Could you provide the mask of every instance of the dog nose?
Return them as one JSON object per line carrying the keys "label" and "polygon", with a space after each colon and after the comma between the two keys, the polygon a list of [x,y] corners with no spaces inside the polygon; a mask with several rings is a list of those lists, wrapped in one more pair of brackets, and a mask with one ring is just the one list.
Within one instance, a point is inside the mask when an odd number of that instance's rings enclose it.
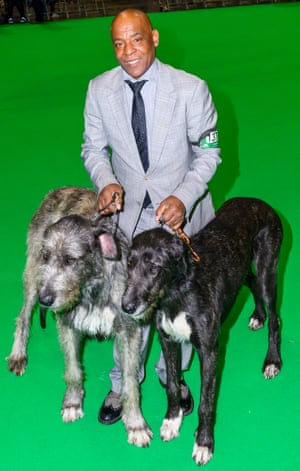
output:
{"label": "dog nose", "polygon": [[48,295],[40,296],[39,299],[40,304],[45,306],[49,307],[53,304],[55,299],[53,295],[51,294],[46,294]]}
{"label": "dog nose", "polygon": [[135,304],[132,302],[125,303],[123,300],[122,305],[122,309],[128,314],[133,314],[135,312],[136,308]]}

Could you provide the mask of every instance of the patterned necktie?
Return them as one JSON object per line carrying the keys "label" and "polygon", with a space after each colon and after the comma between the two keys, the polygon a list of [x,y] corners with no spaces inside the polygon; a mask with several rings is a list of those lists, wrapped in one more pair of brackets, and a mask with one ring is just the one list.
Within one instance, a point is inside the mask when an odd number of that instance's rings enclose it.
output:
{"label": "patterned necktie", "polygon": [[132,126],[136,141],[141,161],[146,172],[149,166],[146,123],[145,108],[143,99],[141,93],[142,88],[146,82],[146,80],[136,82],[132,82],[126,79],[126,82],[132,90],[134,95],[133,97],[132,110],[132,114],[131,118]]}

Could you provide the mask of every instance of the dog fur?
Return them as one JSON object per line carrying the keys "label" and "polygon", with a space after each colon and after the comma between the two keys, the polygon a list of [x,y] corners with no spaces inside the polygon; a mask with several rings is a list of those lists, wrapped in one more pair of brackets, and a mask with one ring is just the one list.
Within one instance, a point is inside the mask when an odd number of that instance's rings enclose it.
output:
{"label": "dog fur", "polygon": [[53,191],[46,197],[32,219],[29,228],[27,239],[27,260],[24,275],[24,304],[18,317],[11,354],[8,358],[8,368],[16,375],[23,375],[27,362],[27,347],[31,317],[35,307],[38,302],[43,309],[50,308],[55,315],[61,347],[64,355],[66,388],[61,411],[63,422],[71,422],[83,417],[83,373],[80,361],[80,351],[84,337],[115,336],[119,352],[123,378],[122,397],[123,420],[128,436],[128,441],[138,446],[149,446],[152,434],[141,413],[139,401],[138,367],[141,335],[139,326],[121,311],[121,296],[124,290],[126,279],[126,262],[128,250],[128,241],[118,228],[113,238],[113,223],[111,217],[99,217],[97,210],[97,194],[91,190],[77,187],[65,187]]}
{"label": "dog fur", "polygon": [[280,219],[273,209],[263,201],[252,198],[234,198],[224,204],[210,223],[191,239],[191,247],[201,256],[200,263],[193,261],[187,245],[179,238],[160,228],[144,232],[135,238],[128,257],[128,277],[127,288],[122,299],[123,309],[133,318],[144,322],[153,319],[159,335],[167,366],[168,379],[167,383],[168,409],[160,431],[162,440],[168,441],[178,436],[182,418],[182,412],[179,405],[179,381],[180,375],[178,342],[187,341],[192,343],[200,358],[201,370],[201,393],[199,409],[199,421],[192,456],[197,465],[204,465],[211,459],[214,448],[214,438],[213,433],[215,410],[216,372],[218,352],[218,341],[221,325],[229,313],[242,284],[248,285],[254,297],[255,309],[250,319],[249,326],[253,331],[262,328],[268,313],[268,349],[263,365],[263,373],[266,379],[275,377],[281,369],[279,320],[276,308],[277,267],[282,238],[282,227]]}

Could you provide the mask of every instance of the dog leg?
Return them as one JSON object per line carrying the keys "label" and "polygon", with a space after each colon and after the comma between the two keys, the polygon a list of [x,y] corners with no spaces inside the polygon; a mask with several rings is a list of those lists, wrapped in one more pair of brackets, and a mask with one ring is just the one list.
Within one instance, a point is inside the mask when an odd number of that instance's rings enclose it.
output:
{"label": "dog leg", "polygon": [[25,301],[21,311],[16,321],[16,328],[14,334],[14,341],[10,355],[7,358],[9,370],[16,375],[24,375],[27,362],[27,352],[26,354],[31,318],[32,312],[37,300],[37,295],[36,290],[31,281],[32,277],[28,276],[31,272],[28,263],[24,276],[24,292]]}
{"label": "dog leg", "polygon": [[260,304],[264,305],[269,318],[268,325],[268,350],[263,365],[262,371],[266,379],[271,379],[278,375],[282,365],[282,361],[280,355],[280,321],[276,310],[277,288],[277,267],[282,234],[278,227],[276,231],[267,233],[262,235],[257,241],[257,249],[254,254],[254,263],[256,267],[257,275],[251,286],[255,301],[258,299]]}
{"label": "dog leg", "polygon": [[266,291],[265,298],[266,307],[268,314],[269,318],[268,325],[268,350],[264,361],[263,368],[263,374],[266,379],[271,379],[278,375],[281,369],[282,363],[280,355],[280,322],[279,317],[276,310],[276,273],[270,273],[268,279],[268,286],[265,291]]}
{"label": "dog leg", "polygon": [[281,369],[282,363],[279,350],[280,340],[280,322],[274,306],[269,304],[267,306],[269,316],[268,329],[268,349],[266,357],[264,361],[263,368],[263,374],[266,379],[271,379],[278,375]]}
{"label": "dog leg", "polygon": [[62,420],[65,422],[72,422],[83,417],[83,411],[82,404],[84,392],[83,389],[83,375],[80,360],[80,354],[81,338],[80,334],[63,324],[58,315],[57,318],[57,324],[60,343],[64,355],[65,367],[65,373],[64,377],[66,385],[66,390],[61,410]]}
{"label": "dog leg", "polygon": [[216,369],[218,348],[205,348],[202,344],[198,352],[200,358],[201,378],[201,395],[199,411],[199,420],[198,427],[196,431],[196,437],[193,449],[192,456],[197,465],[203,465],[208,463],[213,456],[214,440],[213,433],[214,417],[215,399],[216,377]]}
{"label": "dog leg", "polygon": [[[168,403],[168,409],[160,429],[160,436],[163,441],[170,441],[173,439],[178,437],[183,417],[183,413],[180,407],[180,389],[179,382],[181,373],[180,364],[180,344],[172,341],[159,327],[160,321],[157,324],[157,329],[159,333],[161,345],[165,360],[167,372],[167,383],[166,387]],[[157,320],[158,318],[158,312],[157,314]]]}
{"label": "dog leg", "polygon": [[[145,447],[149,446],[153,435],[142,414],[140,406],[140,389],[138,379],[139,358],[140,354],[141,335],[141,331],[138,325],[128,327],[116,329],[116,343],[118,350],[121,365],[122,375],[122,419],[125,426],[128,437],[128,442],[139,447]],[[122,323],[128,322],[128,320],[123,319]]]}
{"label": "dog leg", "polygon": [[251,330],[255,331],[260,329],[264,327],[265,322],[266,318],[266,313],[264,303],[258,281],[257,277],[252,273],[250,273],[245,283],[249,288],[253,295],[254,300],[255,304],[255,308],[253,313],[250,317],[248,326]]}

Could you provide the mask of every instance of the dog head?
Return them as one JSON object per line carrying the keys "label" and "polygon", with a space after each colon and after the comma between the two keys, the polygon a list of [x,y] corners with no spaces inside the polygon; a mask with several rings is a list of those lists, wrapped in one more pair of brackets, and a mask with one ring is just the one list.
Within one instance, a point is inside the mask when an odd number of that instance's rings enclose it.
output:
{"label": "dog head", "polygon": [[129,252],[128,259],[128,274],[127,287],[122,298],[122,309],[137,320],[145,321],[149,321],[154,311],[159,305],[175,278],[182,276],[185,271],[185,249],[182,242],[179,238],[160,228],[156,228],[142,233],[135,237]]}
{"label": "dog head", "polygon": [[90,295],[96,297],[101,295],[101,286],[105,277],[105,261],[115,261],[119,259],[120,255],[118,244],[109,230],[109,223],[99,221],[97,225],[93,225],[90,220],[78,215],[71,215],[63,218],[47,227],[43,235],[40,252],[37,256],[38,260],[37,288],[39,301],[42,306],[47,307],[56,312],[70,311],[79,303],[89,288]]}

